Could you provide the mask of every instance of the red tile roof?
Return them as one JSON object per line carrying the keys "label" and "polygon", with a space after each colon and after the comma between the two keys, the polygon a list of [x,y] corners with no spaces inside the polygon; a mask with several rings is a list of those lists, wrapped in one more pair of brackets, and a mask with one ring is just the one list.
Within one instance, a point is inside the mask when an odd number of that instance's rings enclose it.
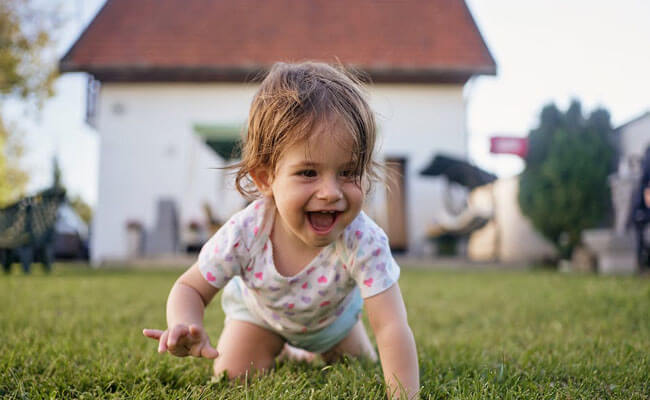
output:
{"label": "red tile roof", "polygon": [[86,71],[103,81],[225,80],[238,81],[247,79],[278,61],[318,60],[332,62],[338,59],[344,64],[366,71],[376,81],[464,82],[474,74],[496,74],[496,65],[463,0],[107,0],[106,4],[60,62],[61,72]]}

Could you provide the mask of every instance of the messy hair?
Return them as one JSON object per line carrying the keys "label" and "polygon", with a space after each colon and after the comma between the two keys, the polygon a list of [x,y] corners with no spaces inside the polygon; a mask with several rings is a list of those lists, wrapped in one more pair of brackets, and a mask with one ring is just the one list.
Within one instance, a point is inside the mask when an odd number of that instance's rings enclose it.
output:
{"label": "messy hair", "polygon": [[[374,159],[376,128],[374,116],[365,97],[361,82],[353,75],[341,67],[336,67],[321,63],[306,62],[298,64],[276,63],[262,82],[252,101],[245,137],[241,149],[241,161],[233,166],[237,171],[235,181],[237,190],[246,197],[251,198],[259,194],[249,174],[258,169],[267,169],[274,175],[278,163],[286,150],[294,144],[309,139],[319,124],[339,123],[344,128],[342,133],[352,140],[353,170],[360,182],[367,182],[367,190],[377,181],[379,174],[379,166]],[[332,137],[333,141],[344,139],[339,137]]]}

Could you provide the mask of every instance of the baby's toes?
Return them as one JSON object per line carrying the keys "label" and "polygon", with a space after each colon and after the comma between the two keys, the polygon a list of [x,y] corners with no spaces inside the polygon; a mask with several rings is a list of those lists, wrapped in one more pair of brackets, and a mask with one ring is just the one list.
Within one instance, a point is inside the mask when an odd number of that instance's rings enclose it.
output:
{"label": "baby's toes", "polygon": [[282,351],[278,357],[279,360],[284,360],[286,359],[294,361],[311,363],[315,358],[316,354],[303,349],[297,348],[285,343],[284,347]]}

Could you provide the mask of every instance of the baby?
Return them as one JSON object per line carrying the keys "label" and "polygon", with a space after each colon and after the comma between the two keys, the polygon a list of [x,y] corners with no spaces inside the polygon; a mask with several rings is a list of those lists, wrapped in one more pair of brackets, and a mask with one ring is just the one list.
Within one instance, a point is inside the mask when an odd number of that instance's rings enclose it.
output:
{"label": "baby", "polygon": [[[374,158],[376,132],[373,114],[357,81],[345,71],[320,63],[289,64],[277,63],[263,81],[252,102],[241,162],[237,164],[236,187],[244,196],[257,199],[232,217],[203,247],[196,262],[175,282],[167,302],[167,331],[144,329],[144,335],[158,341],[158,352],[182,356],[189,355],[214,359],[214,372],[218,377],[225,371],[232,377],[270,368],[281,353],[310,355],[319,352],[327,362],[343,355],[378,359],[359,315],[364,305],[374,333],[389,395],[415,397],[420,387],[416,348],[397,281],[400,271],[391,254],[386,234],[362,211],[365,196],[378,177],[378,165]],[[216,348],[212,346],[203,326],[203,310],[215,295],[223,287],[222,304],[227,319]]]}

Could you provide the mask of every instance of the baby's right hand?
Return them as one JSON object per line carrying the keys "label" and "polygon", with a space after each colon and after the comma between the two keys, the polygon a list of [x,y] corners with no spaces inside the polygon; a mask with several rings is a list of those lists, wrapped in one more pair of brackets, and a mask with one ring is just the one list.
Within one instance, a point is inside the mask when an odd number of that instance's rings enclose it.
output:
{"label": "baby's right hand", "polygon": [[164,353],[168,351],[175,356],[184,357],[189,355],[213,359],[217,358],[219,354],[217,350],[211,346],[209,338],[203,327],[199,325],[192,324],[188,326],[183,324],[178,324],[172,328],[164,331],[153,329],[143,329],[143,335],[159,342],[158,353]]}

